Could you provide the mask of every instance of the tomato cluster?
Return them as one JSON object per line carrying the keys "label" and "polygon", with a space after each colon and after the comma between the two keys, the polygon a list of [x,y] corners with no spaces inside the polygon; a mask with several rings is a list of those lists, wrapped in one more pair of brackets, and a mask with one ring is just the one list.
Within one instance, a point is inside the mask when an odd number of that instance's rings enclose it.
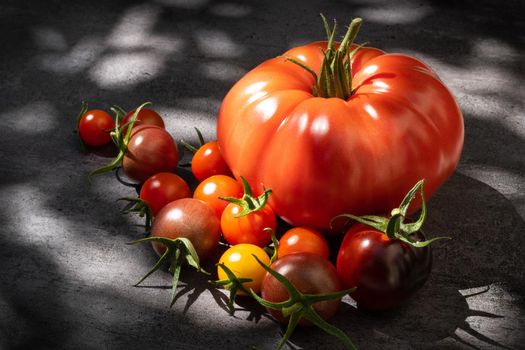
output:
{"label": "tomato cluster", "polygon": [[[423,181],[419,179],[405,195],[408,182],[424,173],[419,165],[410,163],[412,170],[406,178],[379,186],[368,174],[376,165],[382,179],[396,167],[385,154],[386,143],[373,146],[382,155],[350,153],[353,160],[369,159],[372,165],[352,168],[355,164],[338,156],[346,146],[366,152],[375,126],[371,120],[388,118],[371,115],[364,125],[344,126],[343,100],[350,100],[357,89],[370,89],[358,72],[364,65],[386,54],[376,49],[364,49],[351,43],[361,22],[354,20],[341,44],[334,42],[335,29],[331,30],[325,20],[329,41],[291,50],[285,58],[261,65],[228,94],[219,113],[218,132],[221,141],[205,142],[199,130],[200,147],[181,141],[193,154],[191,168],[196,184],[192,186],[176,173],[179,166],[179,147],[166,128],[162,117],[144,104],[129,112],[114,106],[115,122],[106,111],[90,110],[84,104],[78,118],[78,133],[84,145],[97,148],[112,140],[118,151],[117,157],[110,163],[92,172],[91,176],[121,168],[128,178],[137,182],[138,198],[129,198],[124,213],[135,212],[146,217],[145,229],[147,237],[131,243],[150,242],[160,259],[138,284],[166,263],[173,275],[171,306],[175,302],[177,285],[182,265],[188,265],[205,274],[200,260],[217,263],[216,279],[209,282],[230,291],[229,305],[231,313],[237,296],[254,298],[277,320],[289,325],[278,347],[282,347],[297,325],[315,325],[340,339],[349,349],[355,346],[344,333],[326,321],[338,312],[342,297],[349,294],[360,308],[378,310],[394,309],[421,287],[429,276],[432,264],[430,243],[443,237],[426,240],[421,230],[427,215]],[[261,87],[273,85],[274,91],[253,91],[268,97],[245,108],[233,108],[250,95],[240,91],[261,78],[259,71],[280,75],[276,81],[266,81]],[[461,130],[455,130],[456,139],[440,151],[442,155],[448,152],[450,156],[440,173],[429,180],[432,192],[444,181],[457,157]],[[423,71],[433,92],[441,89],[425,66],[403,56],[397,72],[410,80]],[[399,108],[393,101],[402,100],[398,93],[380,108],[375,100],[359,101],[369,107],[368,113]],[[310,55],[314,45],[323,62],[303,62],[298,59],[301,49]],[[288,151],[273,141],[267,154],[257,149],[271,139],[294,143]],[[360,140],[337,134],[327,135],[333,126],[360,135]],[[293,90],[283,78],[299,77],[302,69],[315,78],[298,79]],[[459,124],[454,110],[449,126],[440,114],[437,127],[454,128]],[[248,128],[240,126],[230,131],[238,111],[243,121],[254,117]],[[320,176],[291,176],[283,171],[295,167],[293,174],[310,169]],[[406,150],[406,161],[414,163],[419,152]],[[324,170],[333,186],[317,183]],[[271,167],[268,158],[283,154],[285,165],[279,160]],[[417,220],[405,222],[416,208],[422,208]],[[440,96],[446,104],[439,113],[453,108],[446,95]],[[302,108],[296,118],[290,115],[294,103]],[[321,66],[319,79],[307,63]],[[411,106],[411,113],[423,113],[422,106]],[[227,247],[218,260],[215,253],[220,246]],[[352,76],[363,83],[354,89],[351,80]],[[391,214],[385,216],[365,215],[367,211]],[[305,81],[314,86],[310,92],[303,91]],[[350,172],[359,179],[342,180]],[[406,133],[394,133],[395,138],[407,137]],[[399,207],[391,209],[393,201],[400,201]],[[417,67],[410,75],[405,67]],[[383,65],[391,68],[396,65],[389,61]],[[314,158],[321,162],[321,166],[311,163]],[[296,128],[303,130],[290,138]],[[403,164],[398,164],[401,172],[406,170]],[[426,145],[421,152],[431,152]],[[408,82],[403,87],[412,88]]]}

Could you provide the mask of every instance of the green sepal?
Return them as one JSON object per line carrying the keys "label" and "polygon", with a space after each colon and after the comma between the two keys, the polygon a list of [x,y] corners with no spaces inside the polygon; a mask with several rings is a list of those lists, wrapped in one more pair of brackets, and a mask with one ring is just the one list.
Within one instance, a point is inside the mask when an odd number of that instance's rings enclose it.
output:
{"label": "green sepal", "polygon": [[305,318],[329,334],[336,336],[339,339],[350,349],[356,349],[348,336],[338,328],[328,323],[319,316],[313,307],[315,303],[328,300],[339,299],[355,290],[355,288],[331,293],[321,294],[304,294],[297,290],[289,280],[284,276],[263,263],[254,255],[253,255],[257,262],[286,288],[289,295],[288,299],[282,302],[276,303],[270,302],[259,296],[252,290],[250,290],[252,297],[264,307],[271,309],[280,310],[284,317],[289,317],[287,329],[276,349],[281,349],[291,336],[301,318]]}
{"label": "green sepal", "polygon": [[233,305],[239,289],[244,292],[248,295],[250,295],[250,291],[244,287],[243,283],[254,281],[250,278],[238,278],[224,263],[219,263],[217,266],[223,270],[227,276],[227,279],[212,281],[211,280],[208,282],[218,287],[222,287],[229,290],[230,292],[229,298],[227,304],[230,314],[234,314],[234,307]]}
{"label": "green sepal", "polygon": [[[130,122],[125,125],[126,126],[119,127],[119,121],[121,112],[116,108],[110,109],[116,114],[115,129],[110,134],[113,141],[119,150],[118,154],[114,160],[108,164],[93,171],[88,174],[89,180],[95,175],[100,174],[111,171],[115,169],[121,165],[125,155],[127,151],[127,147],[129,142],[134,124],[139,113],[143,108],[152,102],[145,102],[137,108],[130,119]],[[125,135],[123,135],[124,127],[127,127]]]}
{"label": "green sepal", "polygon": [[179,279],[181,268],[183,263],[193,267],[198,271],[209,275],[210,274],[201,268],[198,255],[193,245],[190,240],[184,237],[180,237],[173,239],[162,237],[148,237],[128,243],[129,244],[135,244],[147,242],[157,242],[163,244],[166,248],[166,250],[151,270],[138,281],[135,285],[136,287],[140,284],[148,277],[164,265],[164,263],[169,262],[170,264],[169,271],[173,273],[172,286],[172,291],[170,303],[170,309],[176,301],[176,291]]}
{"label": "green sepal", "polygon": [[[353,91],[352,86],[351,59],[351,55],[355,54],[356,50],[349,54],[349,49],[356,37],[362,22],[362,18],[356,18],[352,20],[345,35],[338,48],[335,50],[335,39],[337,24],[334,19],[334,24],[331,29],[324,15],[320,13],[327,38],[327,47],[323,54],[323,59],[320,70],[318,75],[304,62],[288,57],[283,57],[287,60],[299,66],[309,72],[314,78],[315,84],[312,89],[312,95],[327,98],[335,97],[345,99],[352,95]],[[361,45],[358,49],[365,45]]]}
{"label": "green sepal", "polygon": [[[269,227],[267,227],[262,230],[265,231],[270,232],[271,236],[271,240],[273,244],[273,251],[269,246],[265,247],[265,251],[270,255],[270,265],[276,260],[278,259],[278,250],[279,242],[276,237],[276,235],[273,229]],[[270,250],[266,250],[267,247]]]}
{"label": "green sepal", "polygon": [[120,115],[125,116],[127,113],[124,109],[117,105],[113,105],[112,109],[116,110]]}
{"label": "green sepal", "polygon": [[263,187],[263,193],[256,198],[253,195],[252,190],[248,182],[245,178],[241,176],[241,180],[243,185],[244,193],[242,198],[228,197],[220,197],[218,198],[239,206],[244,209],[238,214],[234,217],[239,218],[245,216],[253,212],[263,209],[267,203],[268,199],[272,192],[272,189],[267,189]]}
{"label": "green sepal", "polygon": [[204,145],[206,144],[206,143],[203,136],[201,131],[196,127],[194,127],[195,130],[197,134],[200,144],[199,148],[196,147],[192,145],[184,140],[182,140],[180,141],[183,146],[190,152],[194,154],[198,151],[198,149]]}
{"label": "green sepal", "polygon": [[145,228],[146,232],[150,232],[152,221],[152,212],[150,207],[147,202],[138,197],[124,197],[116,200],[119,201],[128,201],[128,204],[122,209],[122,213],[127,214],[133,213],[137,213],[141,218],[144,217],[145,219]]}
{"label": "green sepal", "polygon": [[307,65],[303,62],[294,58],[285,56],[277,56],[277,58],[282,58],[286,61],[289,61],[299,66],[307,71],[313,76],[315,82],[316,80],[317,82],[317,74]]}
{"label": "green sepal", "polygon": [[319,316],[311,306],[304,311],[303,317],[310,321],[310,322],[318,327],[330,335],[334,336],[340,340],[345,344],[347,348],[352,349],[358,349],[353,343],[346,333],[345,333],[340,329],[332,325]]}
{"label": "green sepal", "polygon": [[[371,227],[386,234],[390,240],[400,240],[415,247],[425,247],[438,240],[451,239],[450,237],[437,237],[423,241],[415,241],[410,236],[415,233],[421,231],[427,217],[427,208],[424,191],[424,178],[415,184],[408,192],[403,199],[399,207],[392,210],[389,218],[371,215],[357,216],[350,214],[343,214],[335,216],[330,223],[331,227],[335,219],[343,217],[350,219]],[[404,223],[404,221],[410,205],[419,191],[421,198],[421,211],[417,221],[410,223]]]}

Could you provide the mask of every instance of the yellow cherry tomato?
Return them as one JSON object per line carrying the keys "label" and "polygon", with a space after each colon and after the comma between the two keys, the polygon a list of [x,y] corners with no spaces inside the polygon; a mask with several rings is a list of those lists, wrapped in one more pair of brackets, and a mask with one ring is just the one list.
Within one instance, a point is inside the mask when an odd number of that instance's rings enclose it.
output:
{"label": "yellow cherry tomato", "polygon": [[[254,255],[262,262],[268,266],[270,263],[270,259],[264,249],[252,244],[243,243],[235,245],[226,250],[219,260],[219,264],[223,264],[233,272],[237,278],[249,278],[253,281],[243,283],[243,285],[247,290],[252,289],[254,292],[259,293],[261,289],[261,284],[266,272],[263,267],[259,264],[253,256]],[[218,266],[218,276],[219,280],[227,280],[228,277],[222,268]],[[242,290],[238,290],[237,295],[247,295]]]}

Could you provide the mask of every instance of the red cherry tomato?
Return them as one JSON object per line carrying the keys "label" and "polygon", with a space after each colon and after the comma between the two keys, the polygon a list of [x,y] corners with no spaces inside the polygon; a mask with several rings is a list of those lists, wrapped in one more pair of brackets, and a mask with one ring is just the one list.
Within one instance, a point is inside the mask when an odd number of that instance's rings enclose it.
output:
{"label": "red cherry tomato", "polygon": [[182,178],[175,174],[164,172],[152,176],[145,181],[141,188],[139,197],[148,204],[154,217],[167,204],[178,199],[191,197],[191,192],[189,186]]}
{"label": "red cherry tomato", "polygon": [[279,241],[278,250],[278,257],[281,258],[287,255],[296,253],[307,252],[315,254],[328,259],[329,257],[329,247],[326,240],[318,231],[304,227],[297,227],[289,230],[283,235]]}
{"label": "red cherry tomato", "polygon": [[[165,129],[165,124],[161,116],[155,111],[151,109],[146,108],[142,108],[139,112],[134,123],[134,127],[141,125],[153,125],[158,126]],[[135,108],[129,112],[125,116],[120,123],[120,125],[123,125],[130,121],[131,118],[135,112]],[[127,128],[122,132],[126,133]]]}
{"label": "red cherry tomato", "polygon": [[[335,292],[342,290],[342,286],[334,267],[329,261],[318,255],[310,253],[298,253],[284,256],[275,261],[271,266],[271,268],[285,277],[303,294],[323,294]],[[281,282],[267,272],[262,284],[262,296],[265,300],[276,303],[286,301],[289,297],[288,292]],[[314,310],[325,320],[330,318],[338,311],[340,304],[340,299],[331,300],[318,302],[313,305]],[[280,322],[285,323],[287,320],[279,310],[267,309]],[[311,323],[305,319],[300,319],[299,325],[310,325]]]}
{"label": "red cherry tomato", "polygon": [[111,139],[109,132],[114,128],[114,121],[108,113],[102,110],[88,110],[81,118],[78,125],[79,133],[80,137],[85,144],[93,147],[102,146],[108,143]]}
{"label": "red cherry tomato", "polygon": [[229,244],[234,245],[242,243],[250,243],[262,247],[268,244],[271,239],[271,233],[263,229],[268,227],[275,231],[277,226],[276,217],[272,209],[267,205],[261,209],[253,212],[245,216],[237,217],[244,209],[238,205],[233,203],[229,203],[224,210],[221,217],[221,228],[224,238]]}
{"label": "red cherry tomato", "polygon": [[201,146],[194,155],[192,159],[192,172],[197,180],[202,181],[207,178],[214,175],[222,175],[233,176],[228,166],[224,160],[220,152],[216,141],[211,141]]}
{"label": "red cherry tomato", "polygon": [[[383,310],[395,307],[423,285],[430,273],[432,260],[430,247],[417,248],[399,240],[390,240],[387,235],[367,226],[359,224],[352,227],[346,234],[341,245],[337,259],[337,272],[345,288],[358,287],[351,295],[358,305],[370,309]],[[420,241],[425,240],[421,233],[415,233],[411,238]]]}
{"label": "red cherry tomato", "polygon": [[[184,198],[169,203],[160,211],[153,222],[151,237],[164,237],[172,239],[183,237],[189,239],[193,245],[200,259],[203,260],[210,258],[213,254],[218,245],[220,237],[219,226],[219,222],[213,210],[205,203],[199,200],[191,198]],[[162,255],[165,251],[165,246],[157,242],[153,242],[153,246],[158,255]]]}
{"label": "red cherry tomato", "polygon": [[122,166],[125,173],[131,178],[140,181],[144,181],[157,173],[174,171],[178,162],[178,149],[176,143],[168,132],[164,129],[160,127],[151,125],[140,125],[133,128],[126,152],[122,162]]}
{"label": "red cherry tomato", "polygon": [[240,198],[243,194],[243,188],[234,178],[224,175],[215,175],[206,179],[199,184],[195,190],[193,196],[194,198],[199,199],[205,202],[213,208],[218,218],[220,219],[224,210],[229,203],[224,200],[218,198],[221,197],[229,197]]}

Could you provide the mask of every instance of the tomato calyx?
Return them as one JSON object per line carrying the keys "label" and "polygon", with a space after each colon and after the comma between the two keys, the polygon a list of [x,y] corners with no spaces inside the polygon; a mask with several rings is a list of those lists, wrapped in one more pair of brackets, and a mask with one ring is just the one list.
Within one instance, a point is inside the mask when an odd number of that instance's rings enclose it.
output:
{"label": "tomato calyx", "polygon": [[[130,119],[129,123],[119,126],[121,116],[122,112],[120,107],[112,107],[111,109],[116,116],[115,129],[110,132],[111,138],[112,140],[119,150],[118,154],[112,162],[89,173],[88,177],[90,178],[95,175],[100,174],[114,170],[121,165],[127,150],[128,145],[131,138],[132,130],[138,115],[143,108],[152,102],[145,102],[137,108]],[[126,133],[122,134],[125,129]]]}
{"label": "tomato calyx", "polygon": [[357,288],[353,288],[325,294],[306,294],[302,293],[284,276],[263,263],[254,255],[253,256],[264,269],[281,283],[287,290],[289,295],[289,299],[279,303],[270,302],[259,296],[252,290],[250,290],[252,297],[264,307],[281,311],[284,317],[289,317],[287,328],[276,349],[281,349],[291,336],[302,317],[306,319],[327,333],[336,337],[340,340],[350,349],[356,349],[350,338],[340,329],[330,324],[326,321],[314,310],[313,305],[318,302],[343,298],[346,295],[353,292]]}
{"label": "tomato calyx", "polygon": [[150,233],[152,221],[153,214],[152,216],[152,211],[150,207],[147,202],[146,202],[140,198],[136,197],[124,197],[117,200],[118,201],[127,201],[128,203],[122,210],[123,215],[124,214],[137,213],[140,217],[145,219],[145,231]]}
{"label": "tomato calyx", "polygon": [[359,45],[350,52],[350,48],[357,35],[362,22],[362,18],[356,18],[352,20],[344,37],[337,49],[335,47],[335,37],[337,25],[335,21],[331,29],[325,17],[321,14],[328,40],[326,51],[322,50],[324,56],[319,74],[303,62],[294,58],[279,56],[297,65],[309,72],[313,77],[315,82],[312,90],[314,96],[328,98],[333,97],[340,98],[345,100],[352,95],[353,91],[352,86],[352,76],[351,59],[356,52],[367,43]]}
{"label": "tomato calyx", "polygon": [[272,192],[272,190],[263,187],[263,193],[257,197],[254,197],[252,190],[249,184],[245,178],[241,176],[241,180],[243,185],[244,193],[241,198],[227,197],[220,197],[218,198],[240,206],[243,210],[239,214],[234,217],[239,218],[245,216],[253,212],[263,209],[267,203],[268,199]]}
{"label": "tomato calyx", "polygon": [[278,254],[279,242],[276,237],[275,231],[271,228],[270,227],[266,227],[263,231],[265,231],[270,232],[271,236],[271,240],[272,242],[273,248],[269,246],[265,247],[265,251],[270,255],[270,264],[271,264],[276,260],[278,259]]}
{"label": "tomato calyx", "polygon": [[156,242],[160,243],[166,247],[165,251],[150,271],[135,284],[135,287],[139,285],[147,278],[161,267],[168,261],[170,264],[169,271],[173,274],[172,285],[172,293],[170,303],[170,309],[176,301],[176,291],[182,266],[184,263],[194,268],[199,272],[210,274],[200,267],[199,257],[193,245],[189,239],[184,237],[180,237],[173,239],[162,237],[148,237],[128,243],[129,244],[136,244],[146,242]]}
{"label": "tomato calyx", "polygon": [[[185,140],[181,140],[181,144],[189,151],[194,154],[198,151],[199,148],[194,146],[186,141]],[[203,136],[201,131],[196,127],[194,127],[198,137],[200,145],[199,147],[201,147],[205,145],[206,143]]]}
{"label": "tomato calyx", "polygon": [[217,287],[221,287],[229,290],[230,292],[229,298],[227,304],[230,314],[234,314],[234,308],[233,304],[239,290],[243,291],[246,295],[250,295],[250,293],[243,284],[254,280],[250,278],[239,278],[223,263],[219,263],[217,266],[222,269],[225,273],[228,278],[220,280],[213,281],[211,280],[208,282]]}
{"label": "tomato calyx", "polygon": [[[351,214],[342,214],[335,217],[331,220],[331,224],[338,218],[345,218],[354,220],[360,223],[371,227],[386,234],[389,239],[402,241],[412,246],[419,248],[425,247],[438,240],[447,239],[452,239],[449,237],[437,237],[423,241],[416,241],[410,236],[422,229],[427,217],[427,210],[424,192],[424,178],[416,183],[412,189],[406,194],[399,207],[392,210],[389,218],[373,215],[355,216]],[[420,216],[415,222],[407,223],[404,222],[409,206],[414,199],[419,190],[420,193],[422,206]]]}

